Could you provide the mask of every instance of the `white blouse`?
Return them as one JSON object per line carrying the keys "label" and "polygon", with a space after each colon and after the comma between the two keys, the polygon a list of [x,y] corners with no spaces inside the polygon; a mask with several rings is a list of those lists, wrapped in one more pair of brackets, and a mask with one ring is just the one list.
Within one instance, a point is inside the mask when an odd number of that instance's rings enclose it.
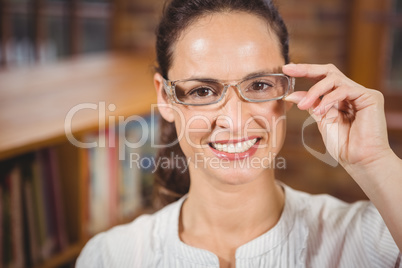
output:
{"label": "white blouse", "polygon": [[[286,197],[284,209],[279,221],[272,229],[253,240],[243,245],[236,250],[236,268],[245,267],[395,267],[402,268],[401,254],[377,210],[371,202],[361,201],[351,204],[346,203],[328,195],[312,195],[292,189],[287,186],[283,185]],[[219,267],[219,261],[217,256],[211,252],[190,246],[181,241],[178,234],[179,216],[182,204],[186,197],[186,196],[151,215],[143,215],[128,224],[115,227],[92,238],[83,249],[76,263],[76,267],[172,267],[176,268],[181,267]]]}

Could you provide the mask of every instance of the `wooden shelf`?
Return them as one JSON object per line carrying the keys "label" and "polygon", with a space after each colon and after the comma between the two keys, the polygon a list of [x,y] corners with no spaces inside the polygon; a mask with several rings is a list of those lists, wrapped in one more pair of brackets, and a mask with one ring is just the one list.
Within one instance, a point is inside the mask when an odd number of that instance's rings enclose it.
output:
{"label": "wooden shelf", "polygon": [[[156,103],[156,96],[153,84],[153,75],[152,64],[154,56],[150,53],[136,54],[126,54],[111,53],[73,59],[55,64],[0,72],[0,161],[5,159],[48,146],[53,146],[57,153],[59,161],[60,177],[66,223],[66,231],[70,241],[76,241],[61,252],[37,265],[36,267],[58,267],[73,262],[78,255],[89,238],[87,232],[86,212],[88,204],[87,179],[84,173],[84,150],[76,147],[68,142],[65,130],[67,116],[71,110],[83,105],[83,109],[77,109],[71,118],[71,134],[78,140],[82,141],[83,135],[109,126],[109,119],[113,118],[115,127],[128,117],[134,115],[146,115],[151,111],[151,105]],[[137,216],[149,210],[141,209],[133,216]],[[132,221],[132,217],[118,223],[122,224]],[[96,108],[88,108],[88,103]],[[114,109],[108,109],[109,105],[113,105]]]}
{"label": "wooden shelf", "polygon": [[[105,118],[114,117],[117,124],[119,116],[127,117],[131,115],[149,113],[151,104],[156,103],[156,96],[152,81],[152,66],[153,54],[104,54],[70,60],[51,65],[33,67],[21,70],[4,71],[0,73],[0,160],[39,148],[67,140],[64,127],[66,117],[70,110],[80,104],[91,103],[100,106],[101,102],[105,102]],[[72,119],[72,132],[76,138],[85,132],[97,129],[100,108],[96,110],[87,108],[78,111]],[[114,104],[116,108],[112,113],[108,108],[108,104]]]}

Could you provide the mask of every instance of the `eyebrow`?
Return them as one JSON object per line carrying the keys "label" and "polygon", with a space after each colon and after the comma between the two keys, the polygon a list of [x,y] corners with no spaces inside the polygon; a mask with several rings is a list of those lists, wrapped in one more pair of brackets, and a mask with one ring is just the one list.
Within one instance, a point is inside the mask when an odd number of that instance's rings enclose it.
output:
{"label": "eyebrow", "polygon": [[[253,72],[248,74],[239,80],[246,80],[255,77],[263,75],[274,74],[278,73],[282,73],[282,69],[281,67],[277,67],[273,69],[259,71]],[[192,76],[189,78],[185,80],[189,80],[206,81],[211,82],[219,82],[223,80],[207,77]]]}

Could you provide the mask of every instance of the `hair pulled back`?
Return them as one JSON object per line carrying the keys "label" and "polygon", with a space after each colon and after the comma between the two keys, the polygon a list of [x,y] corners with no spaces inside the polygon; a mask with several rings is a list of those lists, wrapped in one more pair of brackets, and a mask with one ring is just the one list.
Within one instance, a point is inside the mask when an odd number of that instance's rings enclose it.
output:
{"label": "hair pulled back", "polygon": [[[170,0],[167,4],[164,9],[162,17],[156,31],[156,47],[157,65],[156,72],[157,70],[165,79],[172,64],[175,44],[181,34],[188,26],[199,18],[206,15],[223,12],[244,12],[255,15],[265,20],[270,27],[277,36],[283,57],[287,64],[289,61],[289,39],[287,29],[281,17],[271,0]],[[165,163],[169,159],[169,165],[157,166],[153,192],[154,207],[159,208],[177,200],[189,191],[190,180],[186,159],[177,141],[177,135],[174,123],[169,123],[161,117],[160,128],[160,144],[175,144],[172,146],[165,146],[158,151],[156,162],[161,158]]]}

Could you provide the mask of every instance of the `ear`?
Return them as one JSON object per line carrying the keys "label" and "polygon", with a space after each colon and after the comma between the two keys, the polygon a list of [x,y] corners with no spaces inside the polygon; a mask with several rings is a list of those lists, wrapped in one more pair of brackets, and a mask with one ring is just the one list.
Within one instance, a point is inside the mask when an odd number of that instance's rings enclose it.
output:
{"label": "ear", "polygon": [[163,118],[170,123],[174,121],[174,116],[173,109],[169,107],[173,106],[172,105],[164,89],[163,82],[163,78],[160,73],[155,73],[154,76],[154,85],[156,90],[158,107],[160,113]]}

